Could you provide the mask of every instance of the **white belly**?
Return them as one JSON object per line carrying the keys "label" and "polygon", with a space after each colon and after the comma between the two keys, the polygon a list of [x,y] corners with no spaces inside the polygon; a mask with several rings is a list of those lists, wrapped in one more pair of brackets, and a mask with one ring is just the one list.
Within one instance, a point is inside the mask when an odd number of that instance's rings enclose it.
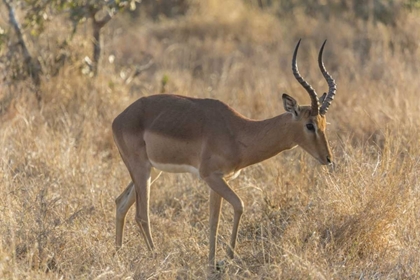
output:
{"label": "white belly", "polygon": [[166,164],[158,163],[154,162],[149,159],[153,167],[157,169],[165,172],[176,173],[191,173],[195,175],[199,176],[199,172],[197,168],[193,166],[182,164],[181,165],[175,164]]}

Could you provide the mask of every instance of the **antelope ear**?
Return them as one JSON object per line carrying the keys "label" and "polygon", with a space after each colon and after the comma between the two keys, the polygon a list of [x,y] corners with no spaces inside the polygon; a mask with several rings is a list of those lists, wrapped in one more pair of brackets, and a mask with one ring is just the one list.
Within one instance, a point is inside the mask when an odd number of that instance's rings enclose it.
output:
{"label": "antelope ear", "polygon": [[319,103],[322,105],[324,101],[327,94],[327,93],[324,92],[323,94],[319,99]]}
{"label": "antelope ear", "polygon": [[286,111],[291,113],[296,117],[298,116],[300,112],[300,108],[296,100],[290,96],[284,93],[282,96],[282,97],[284,108]]}

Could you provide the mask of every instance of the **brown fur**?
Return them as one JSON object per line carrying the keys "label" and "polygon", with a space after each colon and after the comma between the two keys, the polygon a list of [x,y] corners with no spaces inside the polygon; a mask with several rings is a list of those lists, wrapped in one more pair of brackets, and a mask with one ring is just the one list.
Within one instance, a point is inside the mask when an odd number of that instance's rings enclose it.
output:
{"label": "brown fur", "polygon": [[[298,106],[296,101],[288,95],[283,96],[287,113],[262,121],[251,120],[243,116],[227,105],[217,100],[209,99],[201,99],[165,94],[141,98],[132,104],[115,119],[112,126],[116,144],[133,180],[117,199],[116,242],[118,247],[122,245],[123,230],[126,213],[133,203],[136,202],[136,219],[150,250],[154,248],[149,223],[150,174],[153,164],[164,166],[169,164],[172,172],[197,170],[198,174],[211,188],[210,203],[210,247],[209,262],[212,267],[215,263],[216,240],[222,197],[234,207],[234,223],[228,255],[233,257],[238,229],[243,209],[243,202],[229,186],[227,181],[243,168],[269,158],[283,151],[299,145],[323,164],[329,164],[332,157],[325,134],[326,122],[325,116],[312,116],[310,106]],[[305,126],[312,122],[317,132],[310,132]]]}

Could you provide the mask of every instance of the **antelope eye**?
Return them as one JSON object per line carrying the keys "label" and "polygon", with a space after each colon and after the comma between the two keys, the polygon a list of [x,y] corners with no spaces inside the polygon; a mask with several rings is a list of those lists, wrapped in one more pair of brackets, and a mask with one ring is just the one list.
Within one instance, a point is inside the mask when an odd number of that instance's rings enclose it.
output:
{"label": "antelope eye", "polygon": [[310,131],[314,132],[315,130],[315,128],[313,124],[312,123],[308,123],[307,125],[306,123],[306,128]]}

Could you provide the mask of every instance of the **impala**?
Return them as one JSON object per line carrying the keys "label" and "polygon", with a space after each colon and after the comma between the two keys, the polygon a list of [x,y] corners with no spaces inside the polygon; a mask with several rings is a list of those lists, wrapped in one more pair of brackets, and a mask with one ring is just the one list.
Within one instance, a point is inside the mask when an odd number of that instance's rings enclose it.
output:
{"label": "impala", "polygon": [[233,258],[239,226],[244,207],[242,200],[228,184],[228,180],[235,178],[243,168],[270,158],[285,150],[300,146],[322,164],[332,164],[332,156],[326,136],[326,113],[336,93],[336,83],[324,67],[322,57],[326,40],[322,45],[318,58],[319,67],[330,89],[319,100],[315,91],[299,74],[296,60],[300,39],[295,48],[292,61],[293,74],[310,96],[311,106],[300,106],[295,99],[284,93],[282,97],[285,113],[269,119],[259,121],[246,118],[221,101],[210,99],[202,99],[163,94],[140,98],[123,111],[113,122],[112,126],[114,139],[123,160],[133,180],[116,200],[116,246],[121,248],[126,214],[131,206],[136,203],[135,219],[150,250],[155,249],[151,234],[149,214],[149,199],[152,167],[162,171],[178,173],[187,172],[198,175],[210,187],[210,242],[209,263],[213,268],[215,264],[216,243],[222,198],[229,202],[234,210],[233,228],[227,253],[229,257]]}

